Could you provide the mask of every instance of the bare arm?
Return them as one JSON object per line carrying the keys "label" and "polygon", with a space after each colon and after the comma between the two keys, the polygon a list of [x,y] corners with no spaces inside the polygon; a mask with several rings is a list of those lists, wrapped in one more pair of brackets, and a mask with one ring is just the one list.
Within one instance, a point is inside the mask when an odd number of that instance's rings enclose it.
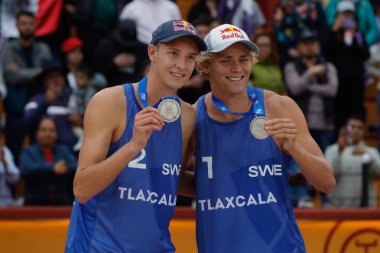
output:
{"label": "bare arm", "polygon": [[194,107],[190,106],[189,104],[185,104],[184,109],[185,116],[182,121],[183,135],[183,161],[180,175],[179,182],[178,194],[185,196],[191,197],[195,197],[195,185],[194,172],[193,172],[195,165],[194,161],[195,139],[195,111]]}
{"label": "bare arm", "polygon": [[146,144],[153,130],[161,130],[163,123],[161,116],[157,110],[149,107],[136,114],[134,123],[133,136],[130,141],[117,151],[106,159],[107,152],[120,123],[120,119],[124,119],[125,111],[119,108],[125,108],[125,99],[124,94],[119,87],[101,90],[90,102],[86,111],[84,119],[84,138],[83,143],[79,157],[78,168],[74,180],[74,194],[80,203],[84,203],[105,189],[120,173],[123,169],[137,154]]}
{"label": "bare arm", "polygon": [[274,139],[280,148],[292,156],[301,169],[303,174],[309,183],[319,190],[326,193],[331,193],[336,183],[333,175],[333,171],[330,164],[325,159],[322,152],[317,144],[311,136],[308,130],[307,124],[302,112],[293,100],[288,97],[275,95],[270,97],[266,105],[269,118],[266,128],[268,132]]}

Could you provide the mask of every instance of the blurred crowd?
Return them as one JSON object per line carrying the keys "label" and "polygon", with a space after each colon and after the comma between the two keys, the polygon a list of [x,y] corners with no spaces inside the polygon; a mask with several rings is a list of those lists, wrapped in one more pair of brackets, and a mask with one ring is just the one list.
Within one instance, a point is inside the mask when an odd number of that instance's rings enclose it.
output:
{"label": "blurred crowd", "polygon": [[[260,48],[259,61],[252,69],[250,85],[267,89],[294,99],[304,113],[311,134],[333,166],[337,184],[335,191],[330,196],[320,195],[306,183],[296,163],[292,163],[289,189],[294,207],[315,207],[317,195],[323,207],[351,208],[358,207],[379,207],[375,181],[380,178],[380,158],[378,149],[365,144],[366,128],[365,90],[368,85],[377,85],[377,108],[380,113],[380,2],[375,0],[275,0],[269,1],[241,0],[197,0],[187,13],[181,13],[181,1],[163,0],[37,0],[2,0],[0,4],[0,102],[2,109],[0,124],[0,206],[25,205],[70,205],[73,199],[72,184],[83,133],[83,117],[87,104],[96,92],[107,87],[140,80],[150,70],[147,50],[152,31],[163,22],[181,18],[191,22],[203,37],[213,28],[223,23],[230,23],[243,29]],[[210,91],[209,83],[194,72],[192,77],[178,93],[179,98],[194,104],[200,96]],[[191,200],[183,199],[177,204],[190,204]],[[372,131],[380,131],[380,127],[373,126]]]}

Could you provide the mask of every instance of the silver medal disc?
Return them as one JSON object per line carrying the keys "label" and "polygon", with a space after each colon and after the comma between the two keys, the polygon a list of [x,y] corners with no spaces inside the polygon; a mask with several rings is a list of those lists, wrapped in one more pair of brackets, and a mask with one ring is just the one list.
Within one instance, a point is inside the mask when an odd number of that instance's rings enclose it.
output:
{"label": "silver medal disc", "polygon": [[264,139],[268,137],[269,136],[265,129],[265,125],[267,120],[266,117],[260,116],[258,116],[252,120],[250,126],[250,130],[253,136],[258,139]]}
{"label": "silver medal disc", "polygon": [[177,120],[180,117],[181,113],[181,108],[179,104],[176,100],[172,99],[163,99],[158,106],[158,110],[159,110],[165,122],[173,122]]}

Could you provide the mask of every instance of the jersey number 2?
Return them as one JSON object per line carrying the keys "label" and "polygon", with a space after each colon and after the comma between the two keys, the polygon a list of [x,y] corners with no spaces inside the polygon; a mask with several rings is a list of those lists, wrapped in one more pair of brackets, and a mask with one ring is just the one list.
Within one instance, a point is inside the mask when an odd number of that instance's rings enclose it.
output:
{"label": "jersey number 2", "polygon": [[128,163],[128,167],[140,169],[146,169],[146,164],[142,163],[139,162],[141,161],[145,158],[146,154],[146,152],[144,148],[143,150],[142,148],[141,153],[137,158],[133,160]]}

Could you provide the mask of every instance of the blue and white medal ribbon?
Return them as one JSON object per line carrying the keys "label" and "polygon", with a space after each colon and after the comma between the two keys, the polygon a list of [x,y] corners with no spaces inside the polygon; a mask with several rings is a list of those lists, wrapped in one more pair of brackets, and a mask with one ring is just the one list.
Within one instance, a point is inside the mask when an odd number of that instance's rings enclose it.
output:
{"label": "blue and white medal ribbon", "polygon": [[[254,119],[250,122],[250,130],[253,136],[259,139],[264,139],[268,137],[268,133],[265,130],[265,125],[267,120],[265,114],[264,104],[260,103],[259,94],[256,90],[251,87],[247,85],[247,90],[248,96],[252,102],[252,106],[249,111],[245,112],[232,112],[225,104],[225,103],[213,95],[212,96],[212,100],[214,105],[221,111],[225,113],[241,116],[254,115]],[[260,100],[263,101],[263,99]]]}
{"label": "blue and white medal ribbon", "polygon": [[[180,116],[181,114],[181,108],[179,104],[175,99],[175,96],[164,96],[166,97],[162,97],[157,109],[159,110],[165,122],[173,122],[177,120]],[[147,77],[144,77],[138,84],[138,93],[140,100],[144,107],[149,107],[148,103],[147,88]]]}

